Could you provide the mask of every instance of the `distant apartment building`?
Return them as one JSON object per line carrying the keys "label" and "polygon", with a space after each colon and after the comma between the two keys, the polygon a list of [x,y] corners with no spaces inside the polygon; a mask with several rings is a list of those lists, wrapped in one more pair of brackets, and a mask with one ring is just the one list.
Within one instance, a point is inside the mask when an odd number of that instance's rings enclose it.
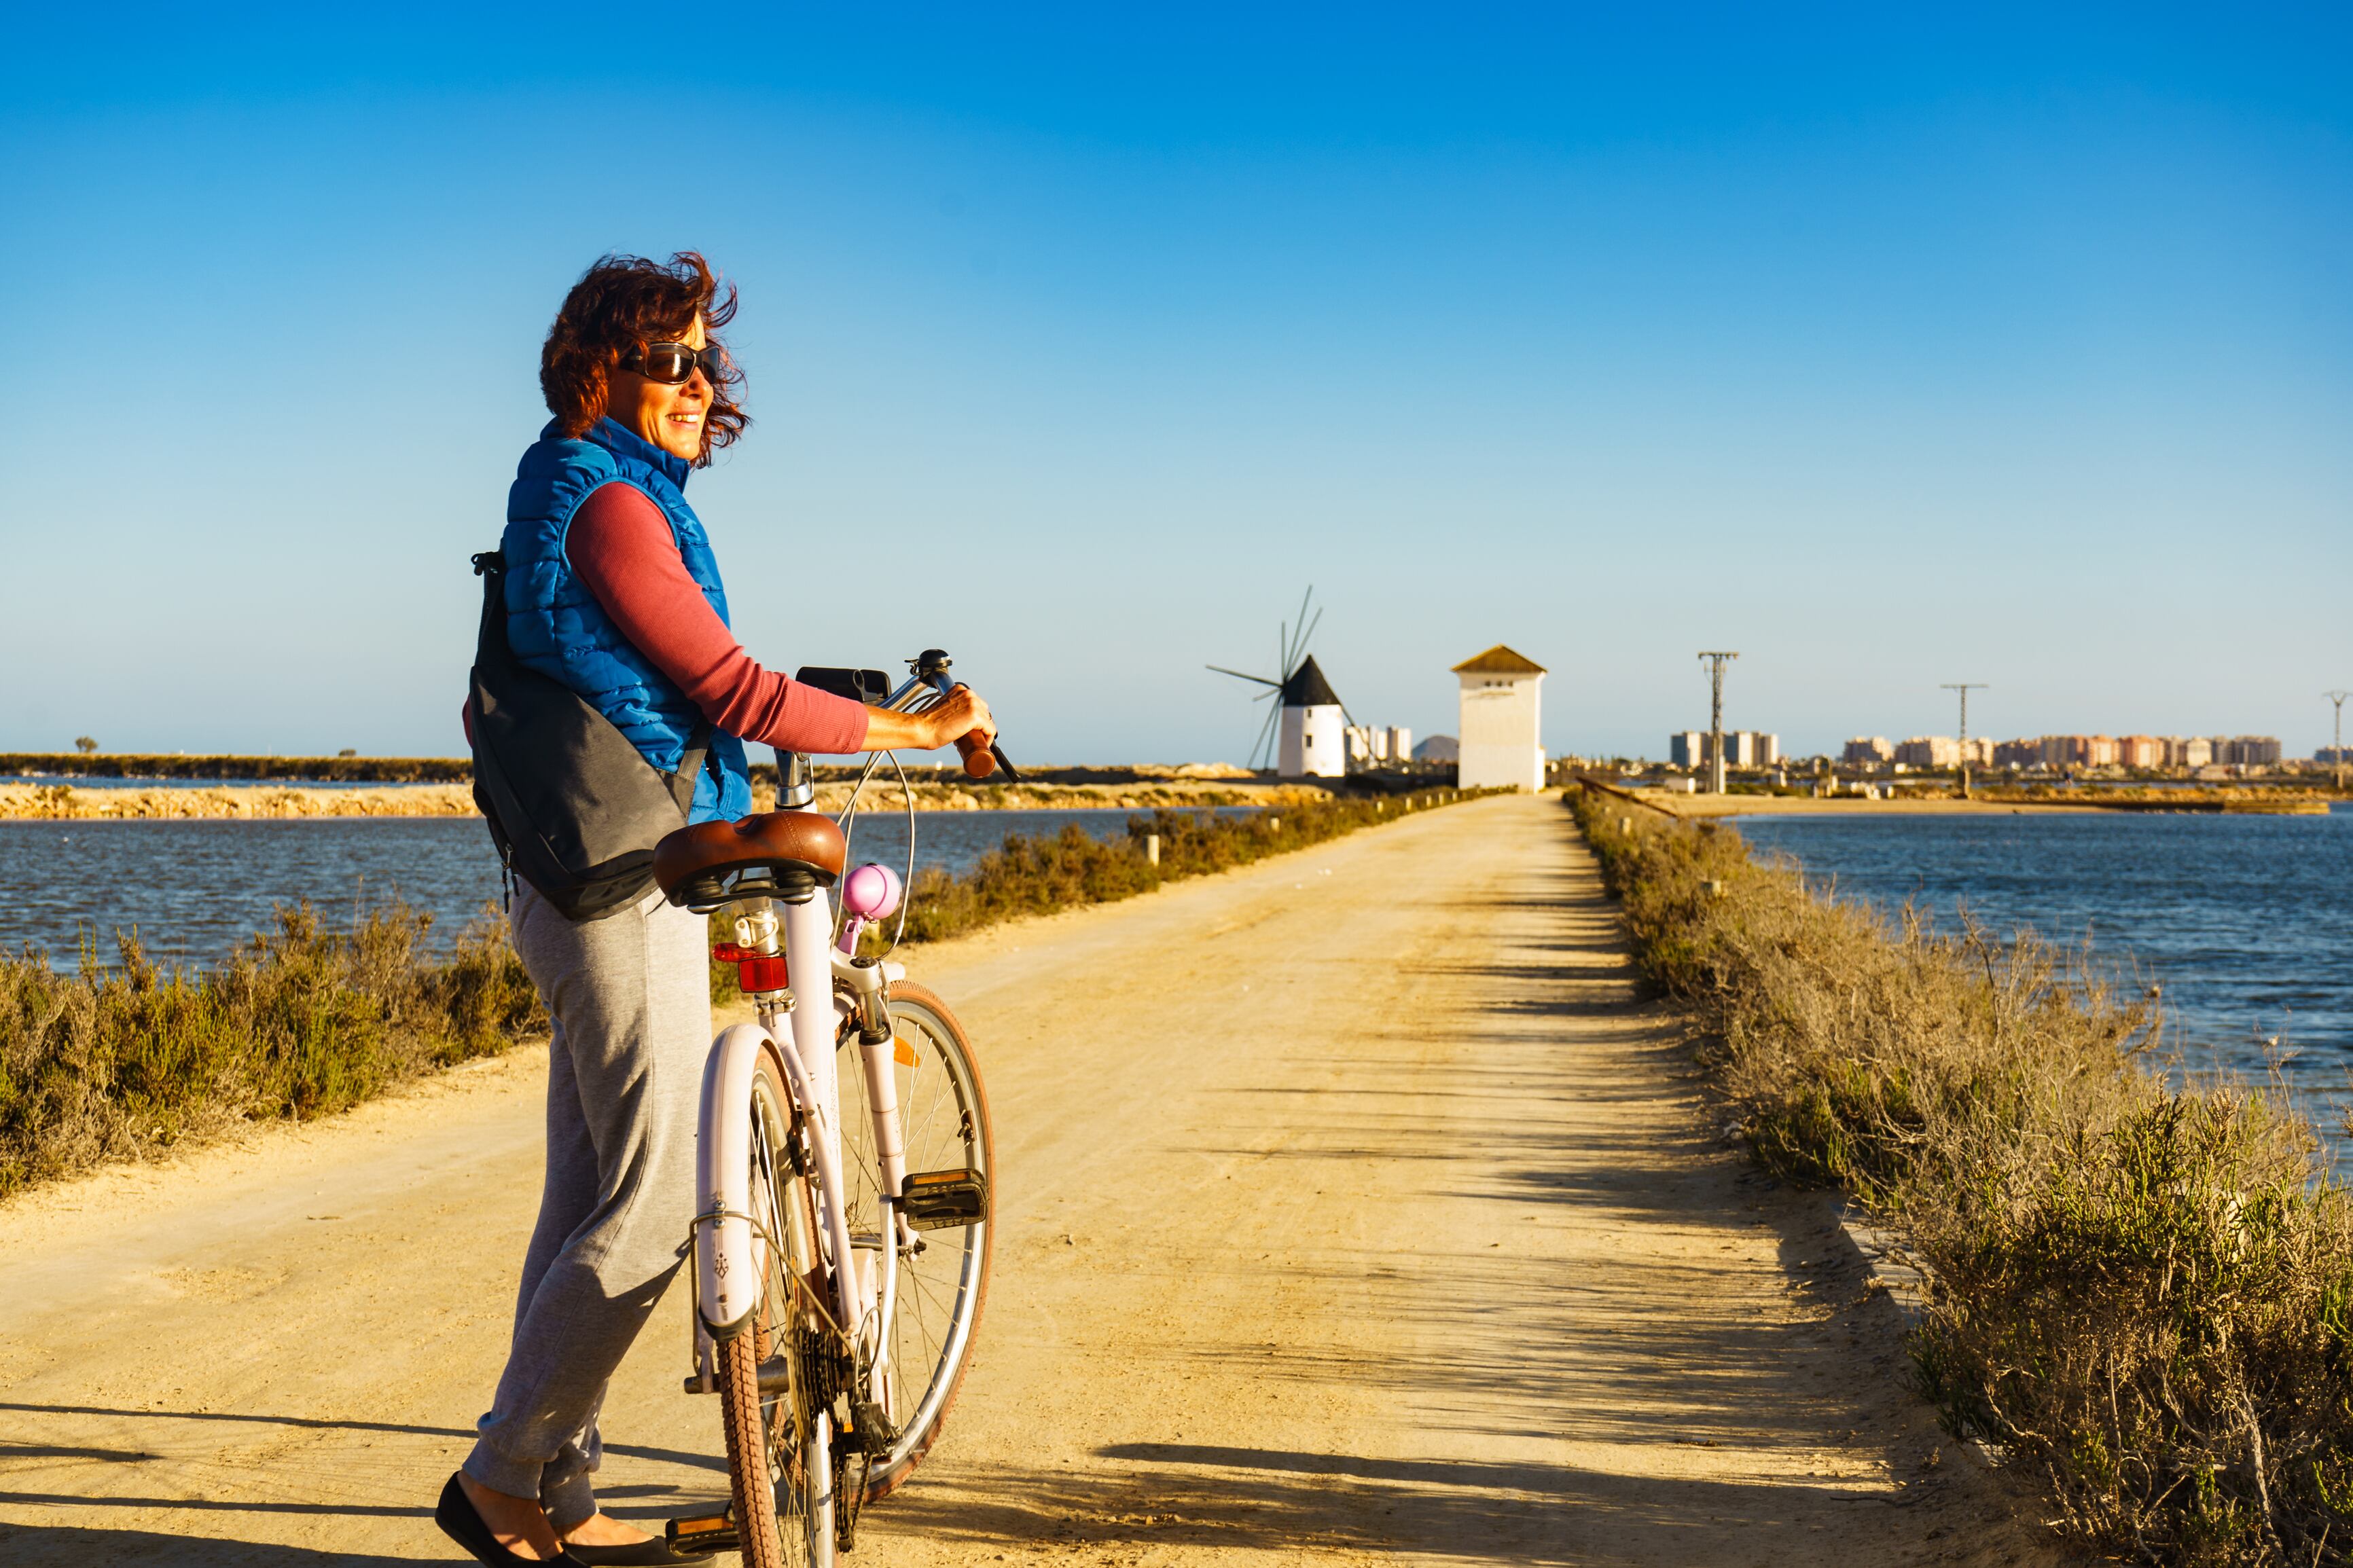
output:
{"label": "distant apartment building", "polygon": [[[1725,760],[1727,767],[1750,768],[1776,766],[1781,759],[1778,732],[1725,731]],[[1686,731],[1670,734],[1670,761],[1674,766],[1694,769],[1709,765],[1712,735],[1706,731]]]}
{"label": "distant apartment building", "polygon": [[2093,734],[2065,734],[2009,740],[1989,748],[1992,766],[2018,769],[2046,768],[2054,771],[2112,766],[2150,770],[2195,770],[2219,764],[2258,766],[2277,764],[2281,755],[2280,742],[2268,736],[2166,737],[2139,734],[2115,737]]}
{"label": "distant apartment building", "polygon": [[2213,763],[2242,766],[2273,766],[2278,764],[2283,755],[2282,742],[2274,737],[2242,735],[2230,738],[2216,737],[2211,742]]}
{"label": "distant apartment building", "polygon": [[1950,736],[1915,736],[1903,741],[1895,746],[1893,759],[1898,765],[1918,769],[1937,769],[1957,766],[1959,759],[1957,746]]}
{"label": "distant apartment building", "polygon": [[1893,760],[1899,764],[1918,769],[1941,769],[1961,766],[1994,766],[1995,743],[1980,738],[1963,741],[1943,736],[1917,736],[1907,739],[1894,749]]}
{"label": "distant apartment building", "polygon": [[1865,766],[1888,763],[1894,759],[1894,748],[1885,737],[1854,737],[1845,742],[1841,761],[1846,765]]}

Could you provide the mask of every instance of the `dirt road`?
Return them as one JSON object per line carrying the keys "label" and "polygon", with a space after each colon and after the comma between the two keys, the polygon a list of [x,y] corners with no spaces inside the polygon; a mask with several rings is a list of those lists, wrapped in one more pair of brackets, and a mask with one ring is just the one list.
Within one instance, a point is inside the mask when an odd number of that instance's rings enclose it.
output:
{"label": "dirt road", "polygon": [[[959,1005],[989,1067],[1002,1160],[997,1270],[977,1363],[941,1450],[904,1494],[871,1514],[854,1563],[1229,1564],[1275,1562],[1715,1564],[2043,1561],[2032,1528],[2010,1522],[1995,1479],[1957,1459],[1895,1381],[1900,1350],[1812,1196],[1767,1189],[1711,1132],[1669,1015],[1638,1004],[1610,911],[1556,802],[1499,798],[1419,816],[1240,873],[932,950],[916,972]],[[428,1513],[496,1374],[536,1188],[540,1056],[526,1051],[323,1125],[39,1194],[0,1211],[0,1552],[6,1563],[344,1564],[453,1560]],[[619,1515],[650,1520],[723,1494],[713,1405],[679,1394],[686,1318],[675,1289],[608,1402],[604,1497]]]}

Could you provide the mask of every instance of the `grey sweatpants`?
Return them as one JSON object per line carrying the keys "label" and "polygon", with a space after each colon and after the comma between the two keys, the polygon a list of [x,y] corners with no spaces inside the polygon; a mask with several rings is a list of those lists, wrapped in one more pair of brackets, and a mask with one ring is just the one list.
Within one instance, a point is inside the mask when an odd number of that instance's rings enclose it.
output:
{"label": "grey sweatpants", "polygon": [[596,1415],[608,1382],[676,1271],[693,1205],[693,1166],[700,1081],[712,1032],[703,917],[667,905],[659,891],[600,919],[574,923],[527,886],[520,888],[511,916],[513,944],[554,1019],[546,1110],[546,1165],[541,1208],[526,1254],[509,1359],[464,1470],[480,1484],[510,1495],[539,1498],[558,1531],[575,1528],[596,1511],[591,1478],[601,1458]]}

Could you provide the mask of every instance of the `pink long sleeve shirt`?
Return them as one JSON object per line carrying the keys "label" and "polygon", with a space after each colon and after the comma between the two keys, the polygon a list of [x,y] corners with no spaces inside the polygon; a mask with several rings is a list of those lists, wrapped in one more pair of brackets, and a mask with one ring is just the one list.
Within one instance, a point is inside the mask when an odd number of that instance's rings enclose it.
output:
{"label": "pink long sleeve shirt", "polygon": [[678,686],[715,726],[742,739],[793,752],[847,754],[864,748],[869,710],[857,701],[816,689],[761,666],[744,651],[686,570],[668,521],[655,502],[631,485],[614,481],[597,488],[576,510],[566,537],[566,553],[573,569],[625,637]]}

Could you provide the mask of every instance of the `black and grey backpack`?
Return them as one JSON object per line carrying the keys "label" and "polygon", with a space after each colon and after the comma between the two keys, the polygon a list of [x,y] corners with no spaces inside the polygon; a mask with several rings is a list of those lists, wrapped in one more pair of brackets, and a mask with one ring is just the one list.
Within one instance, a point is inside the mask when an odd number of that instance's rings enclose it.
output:
{"label": "black and grey backpack", "polygon": [[657,770],[609,720],[565,685],[522,664],[512,653],[506,632],[505,557],[495,550],[471,558],[484,583],[483,609],[469,695],[474,794],[509,877],[519,877],[573,921],[590,920],[635,902],[653,885],[652,851],[659,838],[688,823],[697,773],[704,764],[713,730],[707,719],[695,729],[674,774]]}

